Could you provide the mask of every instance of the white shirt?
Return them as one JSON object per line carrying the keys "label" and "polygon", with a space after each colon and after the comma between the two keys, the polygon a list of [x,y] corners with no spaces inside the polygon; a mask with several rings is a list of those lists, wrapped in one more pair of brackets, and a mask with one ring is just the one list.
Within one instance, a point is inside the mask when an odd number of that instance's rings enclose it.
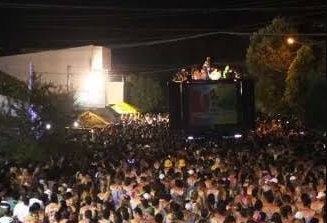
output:
{"label": "white shirt", "polygon": [[18,218],[17,219],[21,222],[23,222],[25,217],[28,216],[29,212],[29,207],[22,202],[20,202],[16,204],[13,210],[13,216]]}

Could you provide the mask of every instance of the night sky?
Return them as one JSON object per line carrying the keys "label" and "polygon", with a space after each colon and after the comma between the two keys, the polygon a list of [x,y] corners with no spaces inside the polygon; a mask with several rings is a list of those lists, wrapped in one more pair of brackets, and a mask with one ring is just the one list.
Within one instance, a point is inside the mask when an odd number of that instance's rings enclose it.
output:
{"label": "night sky", "polygon": [[[87,45],[91,44],[112,47],[112,60],[113,68],[117,73],[136,72],[152,75],[165,75],[176,72],[180,68],[203,63],[206,56],[211,56],[216,63],[243,64],[249,41],[249,34],[269,23],[275,16],[285,16],[289,18],[299,26],[301,33],[325,33],[326,17],[326,1],[292,0],[283,1],[271,0],[242,1],[238,0],[196,1],[111,1],[102,2],[93,0],[86,3],[75,1],[38,1],[0,0],[0,56],[45,49],[54,49]],[[197,38],[188,38],[217,31],[227,32],[246,33],[241,34],[228,35],[223,33]],[[148,45],[154,41],[162,41],[160,44]],[[165,41],[168,40],[175,40],[179,37],[178,41]]]}

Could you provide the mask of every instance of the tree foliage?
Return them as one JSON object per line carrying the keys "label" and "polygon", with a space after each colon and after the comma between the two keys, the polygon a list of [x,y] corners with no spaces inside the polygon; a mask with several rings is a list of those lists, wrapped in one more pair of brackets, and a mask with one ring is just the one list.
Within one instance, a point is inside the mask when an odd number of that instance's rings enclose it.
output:
{"label": "tree foliage", "polygon": [[128,102],[129,102],[137,107],[143,111],[147,112],[156,110],[161,105],[163,98],[163,92],[162,88],[159,83],[148,77],[133,75],[131,75],[128,80],[127,86],[128,96]]}
{"label": "tree foliage", "polygon": [[[291,114],[303,121],[311,127],[316,127],[326,120],[325,114],[326,110],[326,103],[325,99],[326,87],[326,47],[325,42],[318,44],[309,39],[301,39],[296,36],[296,30],[292,24],[285,19],[281,18],[276,18],[267,26],[259,30],[251,36],[249,47],[247,51],[246,60],[247,66],[249,73],[256,81],[256,105],[258,110],[266,114],[277,113],[284,113]],[[286,39],[288,36],[282,34],[288,34],[292,33],[297,42],[291,46],[287,44]]]}
{"label": "tree foliage", "polygon": [[286,87],[284,95],[284,100],[289,106],[292,111],[295,112],[298,117],[303,118],[304,112],[304,106],[308,84],[311,78],[309,73],[314,71],[312,66],[314,61],[314,56],[311,48],[307,45],[303,45],[297,52],[296,56],[289,68],[287,72],[286,83]]}
{"label": "tree foliage", "polygon": [[251,75],[256,82],[256,103],[260,111],[266,113],[272,113],[279,109],[283,105],[280,103],[284,94],[286,73],[287,73],[288,69],[294,58],[294,49],[288,46],[284,37],[279,34],[290,33],[296,34],[296,30],[294,26],[283,18],[278,18],[273,19],[272,23],[261,29],[260,29],[250,37],[250,44],[247,50],[246,58],[246,62],[249,74]]}
{"label": "tree foliage", "polygon": [[[15,152],[16,157],[22,155],[22,157],[27,156],[28,151],[32,151],[29,154],[36,157],[37,153],[41,153],[43,147],[53,147],[60,146],[65,136],[65,127],[71,125],[79,113],[79,108],[74,102],[74,92],[66,92],[50,83],[41,83],[38,75],[33,75],[32,88],[29,88],[27,84],[23,86],[23,93],[17,97],[8,97],[7,109],[1,108],[2,113],[1,116],[3,120],[6,120],[4,128],[0,129],[0,133],[6,140],[8,149],[10,148],[9,152]],[[48,130],[45,129],[46,124],[50,124],[52,129]]]}

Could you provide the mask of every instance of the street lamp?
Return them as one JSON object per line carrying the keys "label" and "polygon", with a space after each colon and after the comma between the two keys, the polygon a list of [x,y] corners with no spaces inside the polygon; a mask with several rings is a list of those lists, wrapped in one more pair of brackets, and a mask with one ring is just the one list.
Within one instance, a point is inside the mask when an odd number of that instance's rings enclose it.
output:
{"label": "street lamp", "polygon": [[293,37],[289,37],[287,38],[287,42],[289,45],[293,45],[295,43],[295,39]]}
{"label": "street lamp", "polygon": [[309,46],[320,45],[320,46],[326,43],[322,41],[311,41],[313,40],[302,42],[293,37],[288,37],[286,40],[287,44],[290,45],[295,45],[293,44],[302,45],[307,45]]}

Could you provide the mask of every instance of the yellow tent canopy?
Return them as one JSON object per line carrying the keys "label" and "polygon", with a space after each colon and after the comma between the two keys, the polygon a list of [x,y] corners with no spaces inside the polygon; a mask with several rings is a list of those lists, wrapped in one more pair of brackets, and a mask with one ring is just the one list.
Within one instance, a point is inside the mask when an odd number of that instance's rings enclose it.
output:
{"label": "yellow tent canopy", "polygon": [[121,102],[112,106],[111,107],[113,110],[120,114],[133,114],[138,113],[137,109],[131,105],[129,105],[129,104],[125,102]]}
{"label": "yellow tent canopy", "polygon": [[80,115],[78,119],[81,126],[85,128],[102,128],[108,125],[109,123],[101,117],[89,111],[86,111]]}

